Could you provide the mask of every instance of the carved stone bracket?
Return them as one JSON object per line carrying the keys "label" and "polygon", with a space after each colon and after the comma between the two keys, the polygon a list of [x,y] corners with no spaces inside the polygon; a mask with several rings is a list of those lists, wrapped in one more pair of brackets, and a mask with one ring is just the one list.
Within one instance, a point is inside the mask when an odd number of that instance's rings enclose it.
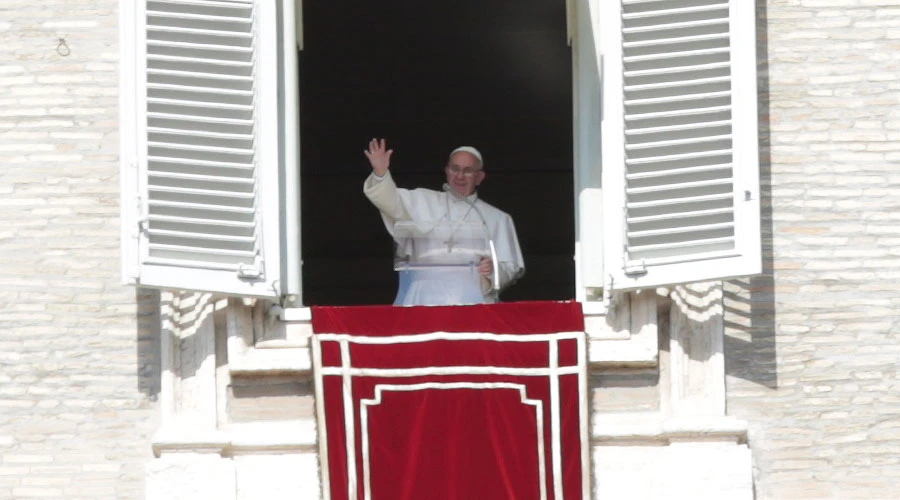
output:
{"label": "carved stone bracket", "polygon": [[228,310],[227,339],[230,372],[234,375],[267,374],[285,373],[296,374],[310,374],[312,366],[310,356],[309,340],[312,334],[311,318],[308,308],[295,308],[282,310],[280,315],[275,315],[263,300],[248,304],[239,299],[231,299]]}
{"label": "carved stone bracket", "polygon": [[589,304],[585,304],[585,327],[589,343],[589,357],[592,369],[598,369],[608,367],[648,367],[657,366],[658,360],[657,294],[653,291],[642,291],[622,294],[604,314],[599,314],[591,308]]}
{"label": "carved stone bracket", "polygon": [[678,417],[685,416],[725,416],[725,379],[724,375],[722,286],[720,282],[694,284],[675,287],[670,295],[672,300],[669,318],[670,326],[669,352],[670,358],[668,374],[670,391],[663,391],[661,405],[665,414]]}

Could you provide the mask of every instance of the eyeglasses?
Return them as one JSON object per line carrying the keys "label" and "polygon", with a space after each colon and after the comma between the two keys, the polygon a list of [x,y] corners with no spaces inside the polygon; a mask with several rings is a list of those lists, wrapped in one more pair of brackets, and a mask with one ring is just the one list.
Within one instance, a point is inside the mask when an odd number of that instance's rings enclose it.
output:
{"label": "eyeglasses", "polygon": [[447,168],[448,172],[453,175],[462,175],[466,177],[470,177],[474,176],[476,172],[481,170],[471,167],[461,167],[457,165],[448,165]]}

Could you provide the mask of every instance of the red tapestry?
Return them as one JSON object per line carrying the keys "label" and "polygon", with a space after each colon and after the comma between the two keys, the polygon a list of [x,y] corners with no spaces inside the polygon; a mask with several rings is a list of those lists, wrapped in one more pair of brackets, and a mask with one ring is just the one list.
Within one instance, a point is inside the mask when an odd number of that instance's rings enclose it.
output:
{"label": "red tapestry", "polygon": [[559,500],[589,498],[586,350],[581,306],[573,302],[521,302],[471,306],[427,307],[364,306],[360,307],[313,307],[313,353],[324,498],[332,500],[453,500],[470,499]]}

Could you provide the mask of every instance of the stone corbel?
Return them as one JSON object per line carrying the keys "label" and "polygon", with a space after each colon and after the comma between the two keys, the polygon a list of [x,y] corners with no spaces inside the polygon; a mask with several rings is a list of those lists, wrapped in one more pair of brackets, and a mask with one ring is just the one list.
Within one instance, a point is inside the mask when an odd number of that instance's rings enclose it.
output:
{"label": "stone corbel", "polygon": [[311,372],[311,364],[309,343],[312,333],[310,308],[294,308],[284,309],[270,307],[266,302],[259,300],[248,302],[241,299],[231,299],[228,309],[227,334],[227,342],[230,371],[232,375],[271,374],[307,374]]}
{"label": "stone corbel", "polygon": [[[216,356],[216,324],[224,313],[225,302],[205,293],[179,292],[166,292],[162,295],[161,356],[162,367],[160,392],[161,402],[162,425],[153,439],[153,449],[157,455],[169,448],[169,444],[184,440],[186,445],[178,449],[206,453],[218,451],[220,439],[217,433],[218,415],[218,394]],[[190,436],[204,436],[198,442]]]}
{"label": "stone corbel", "polygon": [[669,327],[670,331],[669,350],[668,391],[663,391],[661,404],[665,414],[674,417],[725,416],[725,378],[723,344],[724,329],[723,324],[722,285],[718,282],[711,282],[677,286],[671,292],[671,306],[669,316]]}
{"label": "stone corbel", "polygon": [[620,294],[607,310],[602,304],[589,302],[582,304],[585,318],[585,327],[589,344],[589,358],[592,368],[619,367],[652,367],[657,365],[658,353],[657,296],[655,291],[628,292]]}

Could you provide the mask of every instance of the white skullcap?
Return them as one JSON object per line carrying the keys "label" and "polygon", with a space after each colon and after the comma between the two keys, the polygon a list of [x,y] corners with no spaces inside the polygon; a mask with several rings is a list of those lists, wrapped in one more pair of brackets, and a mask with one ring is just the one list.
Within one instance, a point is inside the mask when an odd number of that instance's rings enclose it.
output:
{"label": "white skullcap", "polygon": [[479,168],[483,168],[483,159],[481,154],[476,148],[469,146],[461,146],[451,151],[449,156],[451,159],[454,154],[461,152],[465,152],[470,154],[477,158],[479,164]]}

